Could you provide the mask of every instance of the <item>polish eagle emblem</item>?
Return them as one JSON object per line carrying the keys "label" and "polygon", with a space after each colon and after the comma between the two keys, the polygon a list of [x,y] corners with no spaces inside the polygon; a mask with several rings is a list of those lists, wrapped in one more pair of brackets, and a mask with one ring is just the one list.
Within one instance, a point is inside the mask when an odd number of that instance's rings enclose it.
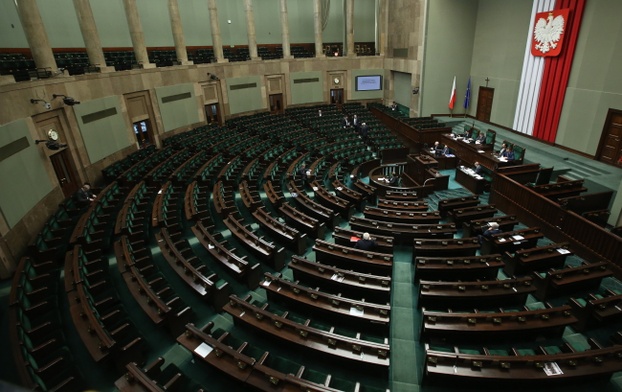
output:
{"label": "polish eagle emblem", "polygon": [[533,34],[532,54],[539,56],[555,56],[559,54],[562,45],[568,12],[568,10],[555,10],[557,11],[546,12],[537,14]]}

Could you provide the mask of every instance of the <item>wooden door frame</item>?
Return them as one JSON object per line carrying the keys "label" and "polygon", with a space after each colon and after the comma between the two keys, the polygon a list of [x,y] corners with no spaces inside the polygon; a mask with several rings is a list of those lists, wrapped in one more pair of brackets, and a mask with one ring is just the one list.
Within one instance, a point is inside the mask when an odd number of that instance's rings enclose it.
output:
{"label": "wooden door frame", "polygon": [[[490,115],[488,119],[480,119],[479,116],[478,117],[481,101],[481,93],[483,90],[492,92],[492,99],[494,103],[494,95],[495,89],[491,87],[481,86],[479,86],[478,95],[477,105],[476,110],[475,118],[481,121],[491,122],[490,121]],[[491,103],[491,107],[492,109],[492,105]]]}
{"label": "wooden door frame", "polygon": [[[609,108],[603,126],[599,142],[598,147],[595,154],[594,159],[600,162],[607,163],[600,160],[600,156],[605,145],[606,139],[608,134],[608,130],[611,122],[611,118],[615,115],[619,115],[622,116],[622,110],[618,109]],[[615,166],[615,161],[614,164]]]}
{"label": "wooden door frame", "polygon": [[[49,158],[61,190],[66,198],[70,197],[81,187],[81,182],[70,153],[67,148],[63,148],[55,153],[50,155]],[[52,162],[58,159],[62,161],[64,166],[67,170],[67,177],[71,179],[63,185],[63,178],[61,178],[61,174],[56,170],[57,165]]]}

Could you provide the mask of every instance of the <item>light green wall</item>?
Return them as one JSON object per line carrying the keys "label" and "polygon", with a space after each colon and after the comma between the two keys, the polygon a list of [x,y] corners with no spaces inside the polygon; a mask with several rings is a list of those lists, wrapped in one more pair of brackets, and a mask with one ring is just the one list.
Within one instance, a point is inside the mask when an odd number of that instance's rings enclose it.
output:
{"label": "light green wall", "polygon": [[421,91],[421,107],[420,116],[427,116],[433,113],[449,113],[448,104],[452,85],[453,77],[456,76],[457,99],[454,109],[455,115],[464,113],[462,106],[472,60],[471,56],[476,25],[476,17],[478,0],[435,0],[428,2],[427,40],[422,74]]}
{"label": "light green wall", "polygon": [[[472,50],[473,54],[471,67],[472,83],[472,104],[468,113],[475,116],[477,105],[477,97],[479,86],[486,86],[485,78],[490,79],[488,86],[495,89],[491,115],[491,122],[509,127],[513,125],[525,50],[532,7],[532,0],[499,1],[493,0],[480,0],[473,46]],[[458,97],[463,97],[467,86],[463,85],[462,94]]]}
{"label": "light green wall", "polygon": [[[194,90],[194,85],[190,83],[170,86],[160,87],[155,88],[156,95],[158,100],[164,131],[167,132],[182,127],[198,123],[200,120],[198,108],[198,102]],[[185,94],[190,96],[167,102],[162,101],[175,96],[180,96]]]}
{"label": "light green wall", "polygon": [[[233,114],[241,113],[249,111],[254,111],[262,109],[266,109],[262,96],[263,87],[259,76],[252,76],[250,77],[226,79],[227,91],[229,102],[230,113]],[[231,87],[244,84],[255,84],[255,87],[252,87],[232,90]]]}
{"label": "light green wall", "polygon": [[394,93],[394,100],[398,103],[407,107],[410,107],[411,104],[412,90],[411,82],[412,78],[412,74],[408,73],[400,72],[392,72],[393,79]]}
{"label": "light green wall", "polygon": [[[73,106],[77,121],[90,162],[94,163],[118,151],[131,145],[131,140],[128,135],[129,131],[124,120],[118,96],[112,96],[83,102],[79,105]],[[88,121],[84,123],[84,116],[110,109],[115,109],[117,113],[94,121]]]}
{"label": "light green wall", "polygon": [[375,22],[376,0],[358,0],[354,2],[354,38],[355,42],[375,42]]}
{"label": "light green wall", "polygon": [[300,43],[305,43],[314,42],[314,36],[313,1],[305,0],[288,0],[287,4],[288,10],[288,23],[291,44]]}
{"label": "light green wall", "polygon": [[122,0],[107,0],[105,1],[90,1],[90,3],[99,34],[102,47],[132,47],[132,44],[128,25]]}
{"label": "light green wall", "polygon": [[[217,6],[220,29],[223,48],[229,45],[248,45],[247,24],[245,10],[243,1],[217,0]],[[206,14],[207,17],[209,21],[209,14]],[[232,20],[229,25],[228,20]],[[256,19],[254,23],[258,23]]]}
{"label": "light green wall", "polygon": [[622,1],[602,1],[600,2],[586,2],[580,33],[578,38],[573,67],[570,76],[556,140],[556,143],[590,154],[596,154],[600,137],[606,117],[609,108],[622,109],[622,77],[620,77],[620,66],[622,58],[622,25],[619,18],[622,13]]}
{"label": "light green wall", "polygon": [[[293,105],[310,103],[324,102],[324,78],[322,72],[316,71],[318,72],[305,72],[289,73],[290,80],[289,80],[291,96],[291,102]],[[300,79],[312,79],[317,78],[319,82],[294,83],[295,80]]]}
{"label": "light green wall", "polygon": [[[322,40],[326,43],[336,43],[345,42],[345,15],[344,0],[331,0],[329,3],[330,7],[326,26],[322,32]],[[313,14],[311,14],[311,18],[313,18]]]}
{"label": "light green wall", "polygon": [[30,135],[26,119],[22,119],[0,126],[0,147],[24,137],[28,138],[29,147],[0,161],[0,183],[2,187],[0,194],[0,209],[6,220],[7,224],[11,228],[16,224],[42,199],[52,190],[53,186],[43,165],[44,155],[42,150],[46,148],[42,145],[36,145]]}
{"label": "light green wall", "polygon": [[254,13],[256,40],[258,44],[282,44],[282,35],[280,8],[280,0],[253,0],[253,13]]}
{"label": "light green wall", "polygon": [[[385,73],[383,69],[368,69],[364,70],[352,70],[350,73],[351,77],[350,84],[350,99],[357,100],[382,99],[386,85],[386,80]],[[356,76],[364,76],[367,75],[382,75],[382,85],[383,89],[376,91],[355,91],[356,81]]]}
{"label": "light green wall", "polygon": [[185,36],[186,46],[212,46],[211,26],[208,8],[208,1],[202,1],[192,0],[190,1],[178,1],[179,10]]}
{"label": "light green wall", "polygon": [[[158,2],[151,0],[136,0],[136,4],[145,39],[145,45],[148,47],[174,47],[174,42],[172,32],[170,19],[166,2],[162,1]],[[184,2],[180,1],[178,4]],[[183,18],[182,25],[183,27]]]}
{"label": "light green wall", "polygon": [[[77,48],[84,48],[85,46],[80,29],[79,24],[74,5],[72,0],[55,0],[51,2],[43,0],[38,0],[37,2],[40,12],[48,37],[49,43],[52,48],[58,47]],[[59,10],[63,10],[63,18],[58,18]]]}
{"label": "light green wall", "polygon": [[15,5],[14,0],[0,0],[0,47],[5,48],[23,48],[28,47],[27,39],[21,26],[21,23]]}

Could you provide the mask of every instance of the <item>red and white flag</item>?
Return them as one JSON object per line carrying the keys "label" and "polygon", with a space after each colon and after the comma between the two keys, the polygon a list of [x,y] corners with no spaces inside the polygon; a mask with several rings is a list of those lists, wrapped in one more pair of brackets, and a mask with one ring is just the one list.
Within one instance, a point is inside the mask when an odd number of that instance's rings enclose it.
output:
{"label": "red and white flag", "polygon": [[456,98],[456,78],[454,75],[453,82],[450,98],[449,101],[448,106],[450,110],[453,110]]}

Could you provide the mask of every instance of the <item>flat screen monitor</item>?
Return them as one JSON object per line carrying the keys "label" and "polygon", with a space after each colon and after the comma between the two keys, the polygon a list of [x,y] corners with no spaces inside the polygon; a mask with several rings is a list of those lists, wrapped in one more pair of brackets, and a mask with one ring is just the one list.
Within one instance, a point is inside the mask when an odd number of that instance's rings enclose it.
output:
{"label": "flat screen monitor", "polygon": [[355,79],[355,91],[373,91],[382,90],[382,75],[366,75],[364,76],[357,76]]}

